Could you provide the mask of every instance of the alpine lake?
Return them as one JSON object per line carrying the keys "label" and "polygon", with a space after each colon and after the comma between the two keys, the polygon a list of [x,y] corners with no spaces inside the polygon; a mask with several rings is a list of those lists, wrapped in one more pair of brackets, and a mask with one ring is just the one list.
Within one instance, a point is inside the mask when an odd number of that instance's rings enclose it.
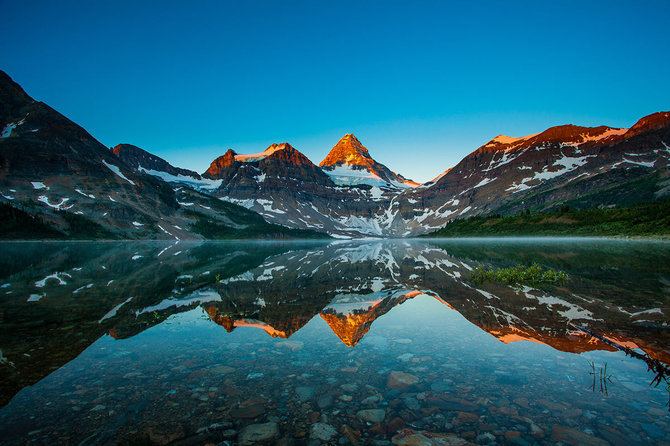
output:
{"label": "alpine lake", "polygon": [[[0,253],[0,443],[48,445],[391,444],[407,445],[512,444],[620,445],[627,444],[670,444],[669,380],[666,367],[670,362],[670,242],[664,241],[573,239],[507,239],[435,240],[430,239],[305,242],[67,242],[4,242]],[[568,275],[565,282],[539,285],[476,282],[472,274],[480,267],[486,270],[532,264]]]}

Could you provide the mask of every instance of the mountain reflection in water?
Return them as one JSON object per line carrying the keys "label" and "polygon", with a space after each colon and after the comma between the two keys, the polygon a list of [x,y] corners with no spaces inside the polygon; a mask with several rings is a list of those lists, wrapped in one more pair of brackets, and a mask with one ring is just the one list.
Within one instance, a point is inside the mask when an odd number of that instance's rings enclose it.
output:
{"label": "mountain reflection in water", "polygon": [[[61,410],[85,404],[72,396],[90,371],[75,373],[69,368],[97,361],[101,371],[90,382],[104,382],[108,367],[130,367],[123,381],[110,381],[109,386],[134,387],[135,377],[147,375],[149,357],[160,363],[175,354],[195,379],[218,367],[226,376],[254,365],[239,381],[210,386],[205,377],[197,387],[210,388],[193,414],[225,426],[232,442],[244,442],[244,426],[268,422],[278,423],[280,437],[305,443],[315,422],[332,425],[345,441],[389,439],[400,429],[458,434],[466,440],[484,442],[487,431],[498,442],[518,438],[533,442],[580,442],[580,434],[604,441],[619,434],[635,442],[669,440],[664,391],[647,387],[654,375],[645,372],[646,365],[626,357],[611,346],[574,328],[578,324],[610,340],[670,364],[669,320],[670,246],[664,243],[611,241],[481,241],[384,241],[284,243],[46,243],[6,243],[0,256],[1,347],[0,394],[4,408],[0,414],[0,436],[19,445],[30,431],[39,442],[79,442],[90,436],[90,443],[107,444],[147,438],[158,443],[196,438],[222,440],[223,431],[183,422],[172,436],[161,437],[168,409],[126,406],[109,415],[110,402],[100,395],[89,410],[112,417],[75,428],[60,420],[73,433],[64,441],[47,417],[34,419],[34,412],[45,399]],[[613,421],[621,413],[602,411],[612,419],[573,407],[575,395],[538,393],[541,380],[558,369],[579,394],[584,392],[582,375],[589,379],[587,366],[572,371],[579,356],[567,356],[556,366],[551,351],[533,345],[550,345],[556,352],[589,353],[590,361],[621,363],[608,396],[597,396],[607,405],[616,397],[629,409],[630,426],[613,434]],[[533,262],[569,273],[570,279],[564,286],[537,288],[470,282],[470,271],[479,266],[493,268]],[[287,380],[304,380],[303,386],[337,398],[335,402],[319,404],[319,396],[298,396],[298,406],[286,405]],[[493,376],[498,398],[467,399],[486,375]],[[530,367],[539,369],[534,386],[513,377]],[[440,370],[474,377],[456,385],[448,375],[436,376],[429,363]],[[336,371],[351,381],[342,384],[342,376],[330,376],[331,383],[303,376]],[[152,354],[126,353],[126,345],[150,345]],[[383,422],[369,420],[359,410],[384,410]],[[395,372],[407,373],[419,382],[397,386]],[[493,404],[499,410],[493,423],[480,420]],[[505,352],[522,351],[526,353],[503,366]],[[269,350],[288,356],[283,364],[266,357]],[[352,397],[351,393],[370,394],[367,404]],[[151,401],[159,397],[155,392],[135,390]],[[502,351],[488,340],[519,347]],[[448,360],[454,354],[469,358],[466,364]],[[246,356],[234,344],[257,348]],[[499,361],[502,367],[493,369],[482,358]],[[165,375],[166,387],[174,387],[174,375]],[[41,386],[51,390],[37,397],[33,394]],[[576,415],[566,418],[557,414],[570,410]],[[542,398],[553,401],[535,407]],[[578,398],[591,402],[593,394]],[[265,384],[251,383],[260,376]]]}

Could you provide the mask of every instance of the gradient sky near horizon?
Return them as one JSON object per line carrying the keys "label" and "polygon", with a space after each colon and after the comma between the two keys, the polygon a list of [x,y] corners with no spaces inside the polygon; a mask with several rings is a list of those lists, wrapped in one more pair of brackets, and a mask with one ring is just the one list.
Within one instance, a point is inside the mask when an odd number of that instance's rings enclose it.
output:
{"label": "gradient sky near horizon", "polygon": [[18,1],[0,0],[2,68],[35,99],[43,101],[85,128],[106,146],[130,142],[162,157],[173,164],[201,172],[228,148],[244,153],[257,153],[275,142],[289,142],[318,165],[344,133],[354,133],[377,161],[414,180],[427,182],[497,135],[524,136],[560,124],[630,126],[644,115],[670,108],[670,1],[416,1],[244,1],[176,2]]}

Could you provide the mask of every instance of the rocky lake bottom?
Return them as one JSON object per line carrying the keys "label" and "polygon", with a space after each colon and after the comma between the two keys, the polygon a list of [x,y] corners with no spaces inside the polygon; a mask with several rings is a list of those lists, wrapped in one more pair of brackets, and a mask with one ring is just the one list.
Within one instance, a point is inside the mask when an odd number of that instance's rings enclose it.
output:
{"label": "rocky lake bottom", "polygon": [[[616,241],[480,241],[377,241],[294,244],[245,243],[197,244],[6,244],[2,257],[0,337],[3,405],[0,411],[0,436],[4,444],[399,444],[566,444],[575,445],[670,444],[669,388],[666,380],[651,386],[656,375],[647,363],[601,340],[609,340],[662,365],[668,365],[668,298],[670,286],[670,244]],[[478,266],[499,267],[532,262],[569,274],[567,284],[535,287],[472,283],[468,273]],[[600,336],[592,337],[577,328],[586,327]]]}

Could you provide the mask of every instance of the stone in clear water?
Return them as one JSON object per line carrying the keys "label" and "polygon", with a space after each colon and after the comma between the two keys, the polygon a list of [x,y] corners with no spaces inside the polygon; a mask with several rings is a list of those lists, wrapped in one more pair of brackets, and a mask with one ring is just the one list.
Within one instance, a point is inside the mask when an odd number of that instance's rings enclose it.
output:
{"label": "stone in clear water", "polygon": [[357,416],[362,419],[369,422],[374,423],[378,423],[384,420],[386,414],[385,410],[381,409],[364,409],[366,410],[361,410],[357,412]]}
{"label": "stone in clear water", "polygon": [[311,426],[310,431],[310,439],[314,439],[322,441],[330,441],[331,438],[337,434],[337,430],[332,426],[328,424],[324,423],[316,423]]}
{"label": "stone in clear water", "polygon": [[310,386],[300,386],[295,389],[296,394],[300,402],[305,402],[310,400],[314,397],[315,393],[315,391],[314,387]]}
{"label": "stone in clear water", "polygon": [[239,436],[240,445],[247,445],[259,442],[269,441],[279,437],[279,427],[277,423],[273,422],[257,424],[249,425],[242,429]]}

